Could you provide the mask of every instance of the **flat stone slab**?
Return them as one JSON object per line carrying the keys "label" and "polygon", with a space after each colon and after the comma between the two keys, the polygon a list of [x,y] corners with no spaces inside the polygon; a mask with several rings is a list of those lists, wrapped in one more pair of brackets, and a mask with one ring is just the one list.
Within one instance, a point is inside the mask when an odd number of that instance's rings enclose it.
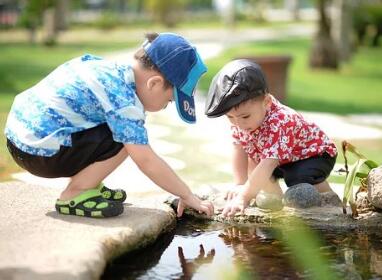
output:
{"label": "flat stone slab", "polygon": [[[209,199],[214,205],[215,209],[215,213],[212,217],[208,217],[190,209],[185,209],[185,214],[199,218],[227,223],[242,224],[254,224],[274,226],[282,224],[294,223],[294,220],[289,218],[299,218],[309,225],[317,228],[332,229],[369,229],[378,230],[382,229],[382,213],[376,212],[370,212],[361,214],[356,218],[352,218],[350,208],[346,209],[348,214],[343,214],[343,207],[325,205],[320,207],[314,207],[302,209],[293,208],[284,206],[282,210],[272,212],[264,210],[254,206],[247,207],[243,214],[238,213],[234,216],[229,218],[224,218],[221,214],[223,208],[226,202],[224,199],[225,192],[219,191],[219,188],[211,187],[206,186],[198,195],[203,199]],[[170,197],[168,201],[173,207],[177,203],[175,197]]]}
{"label": "flat stone slab", "polygon": [[148,199],[144,200],[133,200],[128,197],[123,214],[117,217],[102,219],[88,218],[60,215],[55,212],[54,204],[61,191],[61,188],[51,188],[17,182],[0,183],[0,200],[1,204],[0,219],[0,279],[99,279],[103,272],[107,262],[124,253],[147,245],[155,241],[160,234],[175,227],[176,218],[174,211],[167,205],[158,200]]}

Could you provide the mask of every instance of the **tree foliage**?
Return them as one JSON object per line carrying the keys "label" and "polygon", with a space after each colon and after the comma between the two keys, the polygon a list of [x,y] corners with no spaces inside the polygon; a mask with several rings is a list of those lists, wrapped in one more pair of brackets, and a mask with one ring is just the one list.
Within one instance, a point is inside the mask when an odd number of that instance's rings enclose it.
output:
{"label": "tree foliage", "polygon": [[153,15],[154,19],[162,23],[168,27],[174,27],[179,19],[180,13],[186,5],[188,1],[186,0],[160,0],[162,1],[154,0],[145,0],[145,6],[146,10],[150,12]]}
{"label": "tree foliage", "polygon": [[25,5],[23,9],[22,8],[22,13],[20,19],[20,24],[28,29],[35,29],[41,25],[44,12],[47,9],[54,6],[54,1],[52,0],[27,0],[29,1],[25,1]]}

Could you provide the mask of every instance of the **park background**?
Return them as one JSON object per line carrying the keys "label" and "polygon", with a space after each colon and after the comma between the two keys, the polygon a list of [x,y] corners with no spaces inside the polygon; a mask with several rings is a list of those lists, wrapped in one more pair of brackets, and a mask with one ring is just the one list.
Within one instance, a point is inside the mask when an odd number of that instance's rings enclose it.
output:
{"label": "park background", "polygon": [[[382,30],[382,2],[377,0],[227,0],[219,1],[165,0],[0,0],[0,129],[3,130],[9,110],[15,95],[34,85],[60,64],[72,58],[88,53],[119,61],[129,61],[134,50],[140,46],[146,32],[174,32],[182,34],[199,48],[209,69],[198,85],[197,100],[197,113],[198,121],[196,125],[186,125],[177,117],[175,106],[170,106],[164,111],[147,115],[147,123],[151,144],[193,189],[203,184],[218,182],[230,182],[232,177],[229,166],[229,150],[225,144],[231,142],[224,117],[210,120],[203,116],[203,101],[212,78],[221,67],[232,59],[240,57],[275,58],[289,58],[286,86],[286,95],[282,101],[317,122],[325,125],[324,130],[336,135],[335,140],[339,149],[342,140],[347,140],[356,145],[363,154],[381,164],[382,160],[382,77],[380,37]],[[18,241],[24,237],[28,244],[28,251],[20,247],[22,255],[33,250],[29,245],[39,246],[39,242],[28,242],[35,232],[43,243],[49,243],[49,237],[60,238],[49,230],[50,225],[54,227],[61,219],[53,220],[38,208],[39,215],[43,215],[42,224],[37,222],[36,217],[20,215],[27,205],[43,195],[33,191],[32,184],[50,186],[46,192],[63,188],[66,183],[58,180],[36,181],[14,164],[6,149],[4,137],[0,137],[0,180],[21,179],[27,182],[30,189],[15,193],[14,197],[19,196],[23,206],[18,209],[15,202],[4,197],[3,204],[12,206],[8,211],[6,206],[3,212],[4,229],[17,227],[17,234],[3,234],[3,244],[17,242],[9,242],[14,236]],[[129,199],[139,192],[145,194],[157,192],[159,188],[139,179],[139,172],[131,161],[116,172],[108,187],[121,187],[128,191]],[[372,251],[357,258],[357,246],[365,244],[365,238],[349,239],[350,234],[339,242],[352,244],[343,253],[354,252],[356,265],[381,275],[379,251]],[[308,254],[306,238],[299,234],[295,238],[300,250],[296,255],[305,261],[305,268],[317,264],[317,254]],[[330,178],[330,182],[339,188],[343,188],[344,176],[338,176],[335,170]],[[324,268],[316,279],[330,279],[331,275]],[[336,169],[343,165],[343,158],[340,150]],[[38,246],[36,261],[49,251],[42,252]],[[70,228],[61,232],[66,241]],[[76,230],[77,223],[69,223],[71,229]],[[18,234],[21,227],[24,235]],[[7,255],[4,260],[13,259]],[[34,226],[28,227],[28,221]]]}
{"label": "park background", "polygon": [[[86,53],[122,60],[141,44],[146,32],[173,32],[185,35],[192,43],[208,46],[208,56],[205,60],[209,70],[202,78],[198,86],[198,94],[201,98],[200,107],[212,78],[222,66],[232,59],[242,57],[288,57],[290,61],[287,70],[286,93],[282,101],[296,110],[306,112],[319,112],[324,117],[327,112],[357,125],[381,129],[382,99],[382,51],[379,40],[382,29],[382,2],[375,0],[228,0],[220,1],[202,0],[28,0],[0,0],[0,128],[3,132],[7,115],[15,95],[32,86],[63,62]],[[227,158],[217,154],[199,153],[198,143],[209,141],[191,135],[180,121],[162,114],[147,118],[149,124],[169,127],[171,132],[162,137],[167,141],[180,144],[184,147],[173,154],[185,162],[186,168],[180,168],[179,174],[195,184],[219,180],[223,181],[231,179],[229,172],[204,172]],[[366,157],[382,163],[382,138],[363,136],[361,129],[358,137],[350,140]],[[0,181],[9,180],[15,172],[22,171],[13,162],[6,149],[5,140],[3,136],[0,140]],[[345,179],[333,177],[331,181],[341,183]],[[350,139],[335,139],[339,148],[342,141]],[[343,162],[341,154],[337,162]],[[201,107],[198,113],[203,114]]]}

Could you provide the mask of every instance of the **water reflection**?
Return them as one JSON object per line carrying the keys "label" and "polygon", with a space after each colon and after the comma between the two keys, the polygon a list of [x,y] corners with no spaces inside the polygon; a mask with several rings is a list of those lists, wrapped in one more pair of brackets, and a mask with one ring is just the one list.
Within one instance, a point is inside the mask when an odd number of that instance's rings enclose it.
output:
{"label": "water reflection", "polygon": [[[218,223],[202,223],[198,221],[192,220],[190,221],[181,221],[178,225],[176,230],[160,238],[155,244],[140,251],[128,254],[109,265],[102,279],[307,279],[310,275],[305,271],[297,268],[296,259],[285,244],[278,239],[281,235],[286,233],[272,228],[251,226],[229,226]],[[326,255],[329,259],[331,265],[338,275],[338,279],[382,279],[382,233],[372,233],[355,231],[341,232],[330,232],[317,230],[322,242],[325,246],[318,248],[318,253]]]}
{"label": "water reflection", "polygon": [[295,270],[289,261],[288,254],[283,248],[282,243],[274,238],[280,233],[276,229],[261,227],[250,226],[246,227],[240,227],[230,226],[232,227],[225,228],[219,236],[223,239],[225,244],[234,250],[233,260],[236,266],[243,267],[245,271],[241,271],[241,275],[246,275],[246,278],[251,279],[255,278],[258,279],[297,279],[301,278],[301,274]]}
{"label": "water reflection", "polygon": [[231,264],[232,254],[232,249],[228,248],[218,236],[219,232],[215,226],[222,228],[221,224],[209,225],[184,221],[180,221],[176,230],[159,238],[155,244],[137,252],[130,253],[116,260],[107,267],[102,279],[205,279],[205,275],[211,267],[218,267]]}
{"label": "water reflection", "polygon": [[[142,250],[133,252],[120,257],[111,264],[109,264],[101,278],[103,279],[145,279],[145,276],[149,271],[157,266],[163,254],[163,253],[173,240],[175,231],[169,233],[162,236],[152,245]],[[161,278],[161,273],[164,276],[166,272],[162,272],[158,268],[158,276],[153,279],[169,279],[165,277]]]}
{"label": "water reflection", "polygon": [[382,279],[382,233],[380,232],[353,231],[347,232],[331,232],[329,233],[321,231],[322,234],[328,244],[332,245],[330,252],[332,259],[334,260],[337,271],[341,272],[345,276],[354,279]]}
{"label": "water reflection", "polygon": [[180,263],[182,270],[182,275],[181,279],[192,279],[192,278],[194,274],[198,269],[201,265],[212,263],[213,260],[215,255],[215,249],[211,249],[205,256],[205,251],[203,245],[199,245],[199,255],[195,258],[187,260],[184,255],[182,247],[178,247],[178,255],[180,262]]}

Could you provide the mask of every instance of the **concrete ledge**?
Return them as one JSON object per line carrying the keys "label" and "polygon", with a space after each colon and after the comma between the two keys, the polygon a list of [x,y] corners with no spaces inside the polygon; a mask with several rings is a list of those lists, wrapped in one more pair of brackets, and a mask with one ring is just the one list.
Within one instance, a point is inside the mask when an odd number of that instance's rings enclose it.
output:
{"label": "concrete ledge", "polygon": [[173,228],[176,220],[175,214],[169,206],[154,200],[127,200],[124,213],[117,217],[105,219],[97,219],[60,215],[55,212],[54,203],[61,190],[18,182],[0,183],[0,200],[1,204],[0,219],[0,279],[98,279],[102,274],[107,262],[124,253],[144,246],[155,241],[160,234]]}

